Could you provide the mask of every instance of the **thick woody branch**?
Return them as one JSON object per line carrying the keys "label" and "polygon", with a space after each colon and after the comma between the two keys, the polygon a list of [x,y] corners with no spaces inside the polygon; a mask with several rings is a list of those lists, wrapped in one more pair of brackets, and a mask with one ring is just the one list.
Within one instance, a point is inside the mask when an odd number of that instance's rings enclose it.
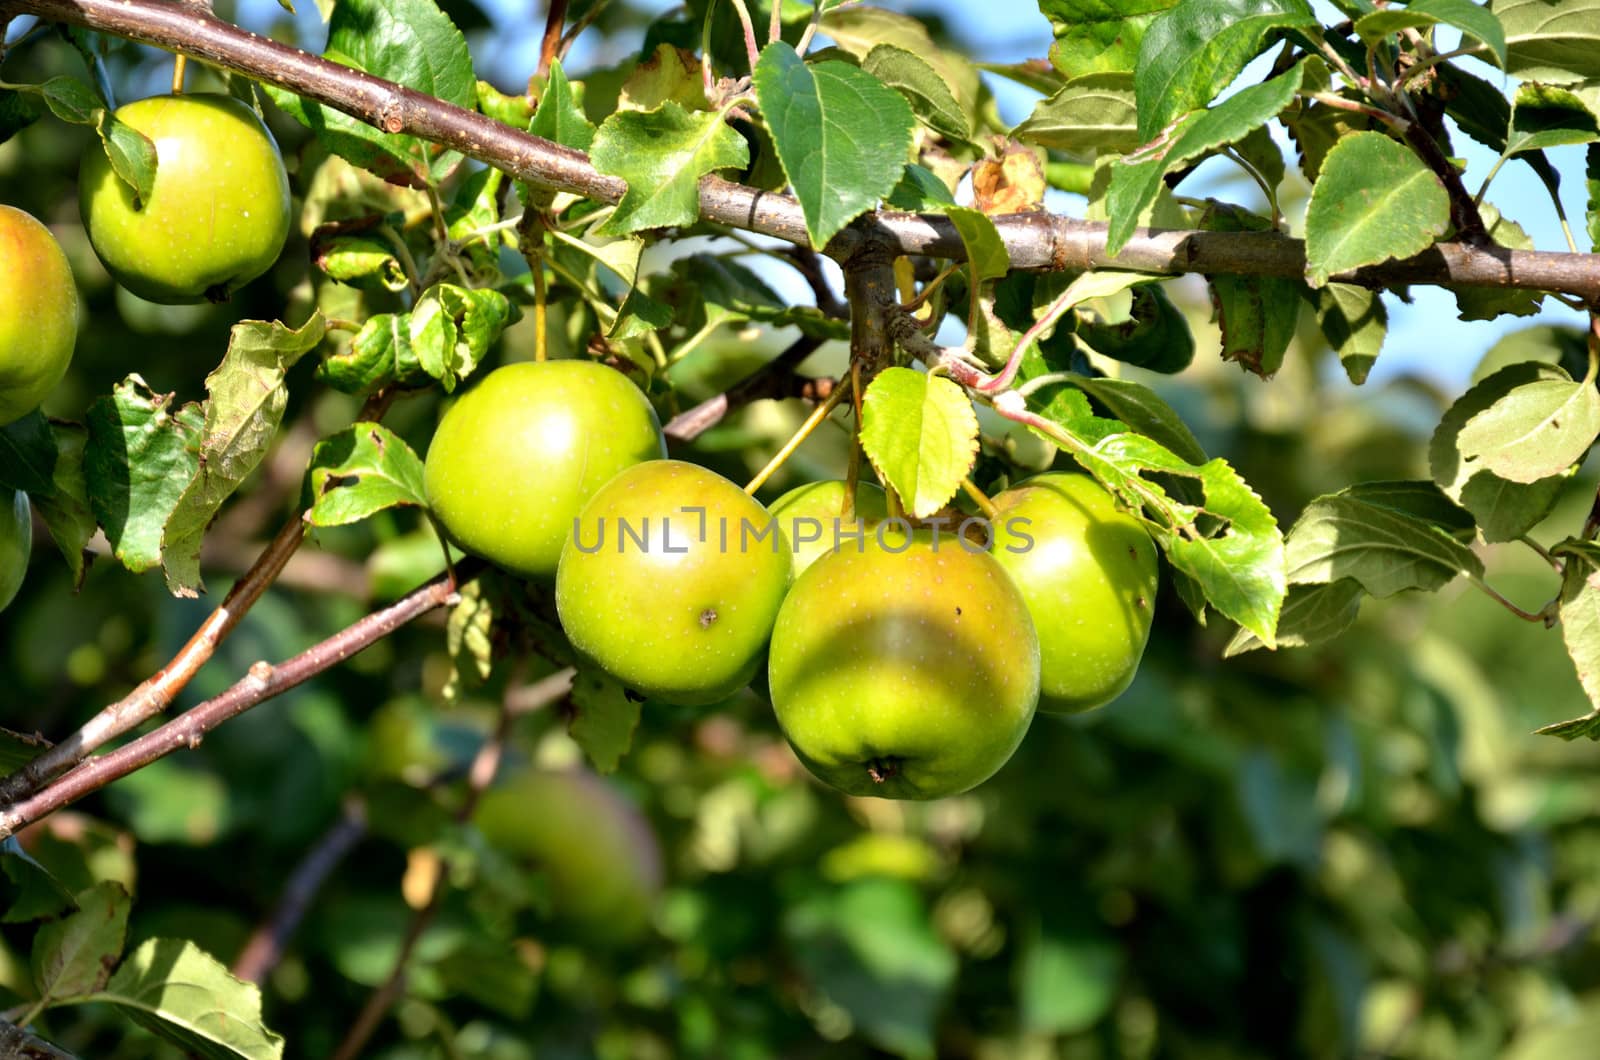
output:
{"label": "thick woody branch", "polygon": [[[23,827],[177,750],[198,747],[206,734],[228,720],[295,687],[389,635],[417,617],[447,603],[455,592],[455,583],[447,574],[422,586],[390,606],[365,617],[345,629],[275,667],[263,661],[253,665],[246,676],[223,693],[199,705],[170,722],[102,756],[89,759],[37,793],[0,811],[0,838],[8,837]],[[458,564],[458,574],[477,568],[475,562]]]}
{"label": "thick woody branch", "polygon": [[[250,33],[191,8],[158,0],[0,0],[0,17],[29,14],[86,27],[179,52],[341,110],[386,132],[409,134],[449,147],[536,185],[610,203],[620,199],[626,184],[595,170],[585,155],[426,95]],[[1013,267],[1038,271],[1114,267],[1157,273],[1210,273],[1301,277],[1306,268],[1304,243],[1272,233],[1141,229],[1117,256],[1105,254],[1106,225],[1041,213],[995,217]],[[1409,259],[1370,267],[1333,277],[1339,281],[1382,287],[1405,284],[1446,284],[1565,292],[1591,302],[1600,300],[1600,270],[1593,255],[1513,250],[1449,242]],[[959,234],[946,217],[885,212],[872,215],[838,235],[826,249],[830,256],[846,261],[866,242],[876,242],[900,253],[960,260],[966,255]],[[707,177],[700,184],[700,213],[707,220],[804,245],[808,242],[800,209],[795,199]]]}

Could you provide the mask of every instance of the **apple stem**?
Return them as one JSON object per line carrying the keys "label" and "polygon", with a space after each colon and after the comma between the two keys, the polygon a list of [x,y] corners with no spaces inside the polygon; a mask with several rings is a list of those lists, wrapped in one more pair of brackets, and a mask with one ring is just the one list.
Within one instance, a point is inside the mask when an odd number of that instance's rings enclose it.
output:
{"label": "apple stem", "polygon": [[992,522],[997,521],[999,517],[999,512],[993,502],[968,476],[962,480],[961,487],[984,515],[988,519]]}
{"label": "apple stem", "polygon": [[744,488],[744,493],[752,495],[772,476],[815,429],[853,388],[848,380],[841,379],[833,388],[824,402],[816,407],[796,432]]}
{"label": "apple stem", "polygon": [[181,53],[176,55],[174,64],[172,82],[172,94],[181,95],[184,89],[187,61],[187,56]]}

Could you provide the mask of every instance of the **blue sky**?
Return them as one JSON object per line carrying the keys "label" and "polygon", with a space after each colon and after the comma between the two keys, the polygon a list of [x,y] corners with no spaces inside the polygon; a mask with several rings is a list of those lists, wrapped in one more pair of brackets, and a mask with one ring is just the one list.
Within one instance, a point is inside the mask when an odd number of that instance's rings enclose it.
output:
{"label": "blue sky", "polygon": [[[1538,322],[1583,323],[1582,315],[1546,299],[1546,308],[1539,318],[1505,318],[1490,323],[1458,321],[1453,297],[1443,290],[1416,288],[1410,306],[1390,298],[1391,326],[1385,349],[1370,379],[1375,383],[1404,372],[1420,373],[1450,389],[1461,389],[1482,352],[1506,332]],[[999,62],[1044,57],[1051,41],[1050,25],[1031,0],[913,0],[878,0],[879,6],[906,12],[937,12],[952,26],[976,58]],[[513,84],[536,64],[540,20],[528,17],[529,0],[485,0],[485,6],[495,14],[501,29],[477,46],[480,75]],[[1521,224],[1540,249],[1565,250],[1566,244],[1546,190],[1525,164],[1514,160],[1501,169],[1487,198],[1509,218]],[[1580,250],[1590,250],[1584,231],[1583,147],[1552,149],[1550,157],[1562,175],[1561,196]],[[1223,194],[1249,205],[1259,192],[1235,180],[1221,163],[1210,163],[1184,186],[1188,194]],[[1038,95],[1003,79],[985,75],[996,95],[1004,119],[1019,122],[1030,112]],[[1475,191],[1495,160],[1492,153],[1459,133],[1454,138],[1454,148],[1468,160],[1466,187]],[[602,54],[587,41],[579,41],[568,67],[581,76],[584,66],[614,62],[622,56]],[[274,0],[241,0],[243,20],[266,23],[281,13]],[[314,3],[298,4],[308,40],[316,39],[318,20]],[[1473,71],[1499,85],[1505,76],[1485,65]],[[1337,18],[1322,0],[1313,0],[1323,18]],[[677,5],[671,0],[647,0],[664,11]]]}

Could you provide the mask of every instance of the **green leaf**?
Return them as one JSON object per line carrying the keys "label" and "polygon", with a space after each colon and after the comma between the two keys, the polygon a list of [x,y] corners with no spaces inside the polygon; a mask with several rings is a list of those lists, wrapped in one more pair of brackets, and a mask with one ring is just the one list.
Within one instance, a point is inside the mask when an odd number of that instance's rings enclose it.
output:
{"label": "green leaf", "polygon": [[1056,38],[1050,52],[1051,63],[1068,79],[1091,73],[1118,71],[1131,73],[1134,69],[1141,43],[1151,24],[1164,13],[1178,5],[1178,0],[1039,0],[1040,11],[1051,20]]}
{"label": "green leaf", "polygon": [[7,88],[0,88],[0,144],[7,142],[18,133],[38,120],[48,109],[36,93]]}
{"label": "green leaf", "polygon": [[1600,0],[1490,0],[1489,9],[1499,17],[1506,34],[1507,54],[1506,71],[1522,79],[1564,83],[1600,77]]}
{"label": "green leaf", "polygon": [[857,880],[834,891],[814,892],[784,908],[783,929],[790,951],[811,987],[831,1004],[840,1007],[866,1040],[896,1056],[930,1060],[935,1054],[935,1030],[947,995],[956,978],[960,961],[935,926],[918,887],[906,881],[877,877]]}
{"label": "green leaf", "polygon": [[53,477],[59,452],[48,421],[38,409],[0,428],[0,488],[28,493],[33,499],[50,494],[54,490]]}
{"label": "green leaf", "polygon": [[1123,965],[1123,950],[1119,943],[1091,922],[1074,923],[1068,918],[1046,915],[1041,925],[1028,934],[1017,971],[1017,1007],[1024,1028],[1029,1032],[1053,1035],[1072,1034],[1087,1030],[1103,1017],[1116,998]]}
{"label": "green leaf", "polygon": [[1567,89],[1557,86],[1526,82],[1518,86],[1514,97],[1503,156],[1558,146],[1589,143],[1600,139],[1600,121],[1582,98]]}
{"label": "green leaf", "polygon": [[629,189],[599,230],[602,235],[621,235],[646,229],[692,224],[698,217],[698,183],[701,177],[720,169],[741,168],[750,162],[746,142],[715,113],[688,111],[670,100],[653,112],[623,111],[612,114],[601,126],[592,145],[591,159],[598,171],[626,180]]}
{"label": "green leaf", "polygon": [[474,686],[483,684],[492,673],[495,654],[493,639],[495,623],[505,605],[504,588],[497,574],[487,573],[469,581],[459,589],[458,600],[446,620],[446,649],[453,663],[453,671],[446,683],[443,695],[447,702],[455,702],[459,697],[464,679],[470,680]]}
{"label": "green leaf", "polygon": [[[473,109],[477,101],[476,82],[465,37],[432,0],[339,0],[332,12],[324,58],[406,86],[464,108]],[[334,109],[270,85],[262,85],[276,104],[310,129],[329,150],[391,182],[417,187],[438,184],[458,166],[463,156],[413,136],[378,129]]]}
{"label": "green leaf", "polygon": [[[1254,632],[1270,646],[1286,589],[1283,538],[1269,509],[1226,461],[1219,458],[1195,467],[1152,439],[1136,434],[1118,434],[1105,439],[1074,458],[1132,509],[1149,506],[1148,491],[1157,489],[1167,511],[1149,527],[1171,564],[1198,584],[1210,604],[1227,617]],[[1139,476],[1146,471],[1175,475],[1194,480],[1202,491],[1201,505],[1180,504]],[[1204,516],[1223,525],[1208,536],[1199,522]]]}
{"label": "green leaf", "polygon": [[786,176],[802,206],[811,245],[820,250],[844,226],[888,195],[902,176],[915,119],[910,107],[901,96],[866,72],[841,61],[806,64],[787,43],[779,41],[765,47],[754,74],[754,87]]}
{"label": "green leaf", "polygon": [[863,62],[873,48],[881,44],[892,44],[929,62],[951,88],[958,103],[968,115],[975,115],[983,91],[977,67],[959,50],[939,47],[921,19],[869,5],[843,6],[830,0],[824,0],[825,13],[821,25],[822,31],[842,50]]}
{"label": "green leaf", "polygon": [[274,439],[287,402],[286,373],[304,355],[322,341],[326,326],[319,311],[295,331],[278,322],[244,321],[232,327],[229,346],[221,364],[206,377],[207,396],[196,471],[165,521],[162,539],[162,561],[169,590],[176,596],[193,596],[201,586],[199,559],[203,535],[223,503],[258,465]]}
{"label": "green leaf", "polygon": [[1114,323],[1093,319],[1080,321],[1077,332],[1078,338],[1101,355],[1155,372],[1170,374],[1181,372],[1192,363],[1195,347],[1187,316],[1169,299],[1160,285],[1148,284],[1132,288],[1127,319]]}
{"label": "green leaf", "polygon": [[357,394],[391,384],[416,386],[437,378],[449,393],[477,367],[513,317],[513,307],[504,295],[490,289],[470,289],[448,284],[437,284],[425,291],[410,313],[377,314],[369,318],[344,352],[326,356],[319,370],[322,377],[336,389]]}
{"label": "green leaf", "polygon": [[1053,95],[1038,102],[1029,117],[1011,132],[1014,139],[1077,155],[1097,151],[1126,153],[1140,145],[1132,75],[1125,71],[1108,71],[1075,77]]}
{"label": "green leaf", "polygon": [[76,912],[40,927],[33,940],[31,963],[33,982],[41,1000],[52,1003],[101,990],[122,953],[131,901],[121,883],[104,881],[78,895]]}
{"label": "green leaf", "polygon": [[0,923],[24,923],[75,909],[76,901],[72,893],[48,870],[21,846],[14,835],[0,841],[0,872],[11,886],[0,891],[6,899],[5,911],[0,914]]}
{"label": "green leaf", "polygon": [[1483,564],[1470,548],[1441,527],[1410,514],[1345,493],[1321,496],[1310,503],[1297,521],[1286,539],[1286,561],[1292,584],[1329,584],[1349,577],[1359,582],[1370,595],[1383,597],[1408,589],[1436,590],[1459,575],[1482,576]]}
{"label": "green leaf", "polygon": [[1600,394],[1590,380],[1578,381],[1548,378],[1522,384],[1498,399],[1488,408],[1472,417],[1459,432],[1457,443],[1463,462],[1511,481],[1526,484],[1560,474],[1582,458],[1600,434]]}
{"label": "green leaf", "polygon": [[339,233],[337,226],[322,226],[313,232],[310,241],[310,253],[313,263],[331,279],[365,290],[403,291],[408,286],[409,280],[391,244],[383,239],[368,235]]}
{"label": "green leaf", "polygon": [[1082,390],[1130,429],[1154,440],[1186,462],[1197,466],[1206,463],[1207,457],[1199,442],[1178,414],[1149,387],[1133,380],[1079,375],[1071,383]]}
{"label": "green leaf", "polygon": [[[1306,647],[1322,644],[1339,636],[1353,624],[1357,617],[1364,590],[1355,578],[1343,578],[1330,583],[1290,586],[1279,619],[1276,633],[1278,648]],[[1253,632],[1240,628],[1224,650],[1223,657],[1229,658],[1266,646]]]}
{"label": "green leaf", "polygon": [[358,423],[322,441],[314,448],[308,472],[308,488],[312,501],[307,521],[315,526],[340,526],[364,520],[377,512],[400,505],[426,507],[422,462],[404,440],[378,423]]}
{"label": "green leaf", "polygon": [[121,965],[102,991],[82,999],[108,1003],[143,1027],[179,1047],[211,1060],[281,1060],[284,1040],[266,1028],[262,1021],[260,988],[234,978],[221,963],[190,942],[166,937],[147,940]]}
{"label": "green leaf", "polygon": [[1304,64],[1298,64],[1285,73],[1266,82],[1243,89],[1214,107],[1184,119],[1165,143],[1150,146],[1118,163],[1112,172],[1106,203],[1110,224],[1106,253],[1114,254],[1124,246],[1133,233],[1141,213],[1155,200],[1164,174],[1190,159],[1243,138],[1287,107],[1302,83]]}
{"label": "green leaf", "polygon": [[682,288],[688,301],[699,301],[704,311],[706,324],[718,320],[736,324],[745,321],[768,323],[776,327],[794,326],[807,335],[818,338],[843,340],[849,337],[849,322],[828,316],[813,306],[795,304],[778,296],[753,271],[736,261],[708,255],[688,255],[674,261],[671,267],[676,281]]}
{"label": "green leaf", "polygon": [[1507,59],[1507,47],[1505,30],[1496,14],[1471,0],[1412,0],[1404,8],[1390,7],[1363,15],[1353,24],[1357,34],[1369,45],[1378,44],[1386,37],[1405,29],[1426,29],[1439,24],[1451,26],[1462,31],[1464,35],[1482,43],[1496,59],[1498,66],[1505,67]]}
{"label": "green leaf", "polygon": [[[1280,367],[1299,320],[1304,288],[1300,282],[1281,277],[1216,274],[1207,277],[1216,319],[1222,335],[1222,357],[1263,378],[1270,378]],[[1218,203],[1207,210],[1201,226],[1216,231],[1270,231],[1272,222],[1238,208]]]}
{"label": "green leaf", "polygon": [[706,110],[708,104],[701,66],[694,52],[663,42],[657,45],[649,57],[635,66],[621,88],[617,109],[651,111],[670,99],[688,110]]}
{"label": "green leaf", "polygon": [[955,204],[955,200],[949,189],[941,179],[920,164],[908,163],[904,168],[902,176],[885,200],[887,205],[895,209],[913,212],[937,212]]}
{"label": "green leaf", "polygon": [[1138,103],[1138,135],[1141,142],[1151,141],[1177,117],[1207,106],[1269,42],[1269,33],[1280,28],[1314,28],[1318,22],[1305,0],[1185,0],[1156,20],[1141,40],[1135,72],[1135,87]]}
{"label": "green leaf", "polygon": [[471,289],[442,282],[426,290],[409,313],[409,344],[423,372],[440,382],[449,393],[478,366],[512,318],[512,307],[505,295],[490,289]]}
{"label": "green leaf", "polygon": [[1564,642],[1580,682],[1595,710],[1588,716],[1559,723],[1539,729],[1538,733],[1556,735],[1568,740],[1583,736],[1600,741],[1600,571],[1590,570],[1574,589],[1564,593],[1559,612]]}
{"label": "green leaf", "polygon": [[1357,483],[1340,491],[1338,495],[1409,515],[1435,526],[1464,544],[1471,544],[1476,536],[1476,524],[1472,514],[1457,504],[1435,482],[1422,480],[1394,480]]}
{"label": "green leaf", "polygon": [[1508,365],[1475,384],[1447,410],[1429,443],[1430,474],[1443,491],[1474,515],[1486,540],[1493,542],[1509,541],[1533,528],[1548,513],[1565,479],[1557,476],[1529,484],[1514,483],[1463,459],[1459,447],[1459,435],[1466,424],[1518,387],[1540,380],[1563,381],[1569,378],[1555,366],[1526,361]]}
{"label": "green leaf", "polygon": [[138,203],[147,202],[153,191],[158,161],[155,145],[147,136],[117,118],[108,111],[101,110],[95,126],[113,171],[134,190]]}
{"label": "green leaf", "polygon": [[1587,232],[1590,240],[1591,248],[1600,248],[1600,144],[1591,144],[1586,150],[1585,175],[1585,185],[1587,193],[1586,210]]}
{"label": "green leaf", "polygon": [[530,133],[574,149],[586,152],[590,150],[596,134],[596,128],[575,101],[570,84],[559,60],[553,60],[538,107],[528,128]]}
{"label": "green leaf", "polygon": [[51,427],[57,454],[50,492],[30,496],[34,509],[41,517],[72,573],[74,592],[81,588],[89,560],[86,549],[97,528],[95,516],[91,508],[84,466],[85,454],[89,437],[87,429],[77,424],[54,423]]}
{"label": "green leaf", "polygon": [[1449,201],[1437,176],[1409,149],[1380,132],[1358,132],[1344,138],[1329,151],[1311,195],[1306,217],[1307,274],[1314,287],[1324,285],[1330,277],[1365,265],[1410,257],[1429,247],[1449,226]]}
{"label": "green leaf", "polygon": [[84,470],[90,504],[119,561],[132,572],[144,572],[161,561],[162,528],[198,468],[198,454],[205,413],[197,403],[172,409],[173,394],[156,395],[139,375],[131,375],[88,407],[87,420],[89,438],[84,460]]}
{"label": "green leaf", "polygon": [[1040,415],[1066,429],[1090,444],[1096,443],[1106,437],[1126,430],[1127,426],[1118,420],[1100,417],[1095,414],[1085,393],[1073,385],[1064,382],[1045,386],[1029,395],[1029,402]]}
{"label": "green leaf", "polygon": [[578,744],[598,771],[608,774],[615,771],[621,759],[630,748],[641,714],[641,701],[629,695],[622,685],[609,675],[596,668],[580,665],[574,678],[571,694],[572,711],[568,725],[568,733]]}
{"label": "green leaf", "polygon": [[904,96],[916,116],[929,128],[950,140],[958,142],[968,141],[972,135],[971,125],[951,86],[929,62],[913,52],[892,44],[879,44],[870,50],[862,61],[862,68],[881,82]]}
{"label": "green leaf", "polygon": [[[157,162],[155,146],[148,137],[116,118],[99,95],[84,82],[69,76],[58,76],[36,85],[18,85],[10,87],[39,98],[56,117],[68,123],[93,126],[115,173],[133,189],[139,201],[147,201],[153,189]],[[23,119],[36,108],[24,107],[17,114]]]}
{"label": "green leaf", "polygon": [[1357,285],[1330,283],[1315,291],[1317,324],[1330,347],[1338,356],[1350,381],[1357,386],[1364,383],[1381,350],[1387,332],[1387,312],[1380,293]]}
{"label": "green leaf", "polygon": [[968,398],[958,385],[943,376],[932,376],[907,368],[892,367],[877,375],[863,397],[861,445],[885,483],[895,490],[912,514],[919,518],[933,515],[953,497],[973,465],[978,449],[978,421]]}
{"label": "green leaf", "polygon": [[1009,254],[996,226],[990,218],[978,210],[966,207],[951,206],[943,210],[961,237],[975,282],[979,283],[1004,277],[1010,270]]}

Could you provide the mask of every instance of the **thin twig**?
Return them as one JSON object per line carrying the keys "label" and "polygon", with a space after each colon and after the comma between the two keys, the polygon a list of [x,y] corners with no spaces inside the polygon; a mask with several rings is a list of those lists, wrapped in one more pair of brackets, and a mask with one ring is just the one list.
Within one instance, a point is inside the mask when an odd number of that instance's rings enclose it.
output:
{"label": "thin twig", "polygon": [[275,579],[302,542],[306,525],[297,516],[284,525],[251,567],[231,588],[220,605],[201,625],[169,663],[120,700],[106,707],[71,735],[0,782],[0,807],[35,793],[44,783],[78,765],[100,746],[165,711]]}
{"label": "thin twig", "polygon": [[553,62],[557,58],[562,42],[562,36],[569,0],[549,0],[546,23],[541,43],[540,57],[538,67],[538,78],[542,82],[549,73]]}
{"label": "thin twig", "polygon": [[745,43],[750,69],[753,74],[759,61],[760,47],[758,43],[754,26],[745,0],[732,0],[743,30]]}
{"label": "thin twig", "polygon": [[[299,513],[285,524],[230,590],[220,604],[167,664],[121,699],[105,707],[70,736],[0,781],[0,809],[37,791],[46,782],[77,765],[102,746],[166,710],[270,585],[275,583],[304,540],[306,527]],[[380,421],[399,393],[390,387],[371,394],[357,414],[354,422]]]}
{"label": "thin twig", "polygon": [[802,396],[805,385],[810,382],[796,375],[797,367],[822,345],[822,339],[802,335],[775,358],[724,392],[713,396],[672,418],[662,429],[668,439],[681,442],[692,441],[721,421],[728,413],[758,400],[777,397]]}
{"label": "thin twig", "polygon": [[[413,916],[388,977],[368,998],[333,1056],[333,1060],[353,1060],[361,1054],[367,1043],[403,991],[410,962],[416,946],[435,918],[445,890],[447,875],[442,866],[435,872],[428,898]],[[503,696],[494,732],[479,748],[468,771],[466,795],[454,816],[459,823],[469,820],[481,796],[494,779],[512,723],[517,715],[512,706],[510,691],[520,688],[521,681],[514,678],[508,682],[508,694]]]}
{"label": "thin twig", "polygon": [[235,961],[232,970],[234,975],[249,982],[261,983],[279,963],[288,944],[326,880],[350,851],[367,833],[365,806],[358,798],[348,798],[335,822],[309,850],[287,879],[281,896],[270,917],[255,930]]}
{"label": "thin twig", "polygon": [[787,460],[815,429],[837,406],[851,389],[847,378],[842,384],[836,384],[824,402],[817,406],[792,436],[743,489],[746,494],[754,495]]}
{"label": "thin twig", "polygon": [[[245,677],[219,695],[204,702],[170,722],[102,756],[85,761],[38,792],[0,810],[0,840],[23,827],[177,750],[197,748],[205,735],[224,722],[295,687],[389,635],[421,615],[447,603],[455,593],[455,582],[446,574],[423,585],[390,606],[369,615],[277,666],[257,661]],[[469,559],[458,566],[469,578],[479,564]]]}

